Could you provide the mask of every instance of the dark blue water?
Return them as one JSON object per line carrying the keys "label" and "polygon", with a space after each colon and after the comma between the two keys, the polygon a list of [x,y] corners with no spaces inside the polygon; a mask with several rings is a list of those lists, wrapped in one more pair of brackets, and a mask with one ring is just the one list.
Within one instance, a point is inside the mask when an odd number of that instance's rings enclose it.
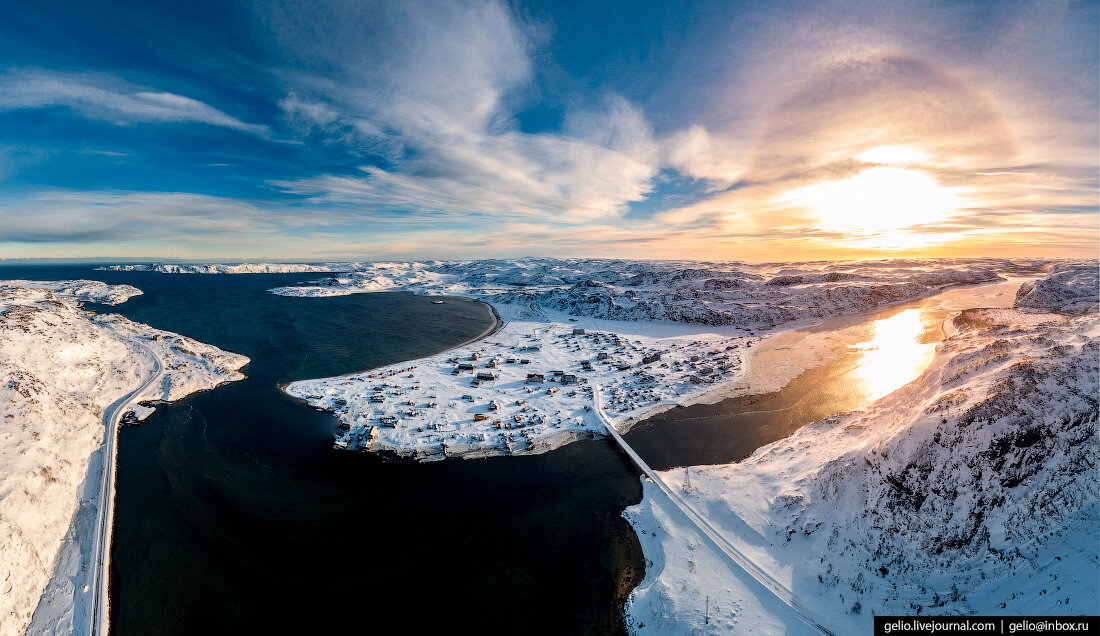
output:
{"label": "dark blue water", "polygon": [[281,382],[346,373],[431,354],[480,334],[494,320],[485,305],[457,299],[442,305],[402,292],[317,299],[277,297],[264,290],[307,280],[313,275],[171,275],[91,271],[90,267],[1,267],[0,278],[56,279],[87,278],[134,285],[146,293],[108,310],[251,357],[246,379],[161,406],[143,425],[120,430],[112,576],[112,622],[114,634],[303,633],[385,630],[493,633],[610,633],[621,631],[621,601],[643,574],[638,542],[620,512],[641,497],[637,473],[606,439],[579,443],[539,456],[413,464],[330,448],[337,421],[288,398],[276,388]]}

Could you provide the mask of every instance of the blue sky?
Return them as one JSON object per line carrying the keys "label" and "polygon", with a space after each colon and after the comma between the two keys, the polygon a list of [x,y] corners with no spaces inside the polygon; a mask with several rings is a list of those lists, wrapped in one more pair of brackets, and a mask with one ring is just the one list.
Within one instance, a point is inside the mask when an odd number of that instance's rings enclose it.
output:
{"label": "blue sky", "polygon": [[620,2],[191,2],[6,3],[0,10],[0,257],[234,258],[299,260],[568,255],[766,260],[899,255],[1095,255],[1097,248],[1097,2],[899,3],[874,2],[672,3]]}

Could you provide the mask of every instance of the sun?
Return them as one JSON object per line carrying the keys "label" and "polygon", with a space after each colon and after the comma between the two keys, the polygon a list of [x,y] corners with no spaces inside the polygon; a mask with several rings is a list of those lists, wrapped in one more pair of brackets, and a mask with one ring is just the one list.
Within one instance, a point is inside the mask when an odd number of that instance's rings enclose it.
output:
{"label": "sun", "polygon": [[888,166],[879,166],[866,169],[850,178],[807,186],[791,193],[791,201],[817,212],[821,229],[858,233],[873,233],[944,221],[948,213],[958,209],[962,203],[953,190],[941,185],[932,177],[921,170]]}
{"label": "sun", "polygon": [[820,229],[859,235],[872,235],[914,226],[940,223],[964,204],[957,189],[943,186],[931,175],[912,164],[926,158],[920,151],[907,146],[880,146],[863,152],[855,158],[871,165],[851,177],[806,186],[790,192],[787,201],[817,213]]}

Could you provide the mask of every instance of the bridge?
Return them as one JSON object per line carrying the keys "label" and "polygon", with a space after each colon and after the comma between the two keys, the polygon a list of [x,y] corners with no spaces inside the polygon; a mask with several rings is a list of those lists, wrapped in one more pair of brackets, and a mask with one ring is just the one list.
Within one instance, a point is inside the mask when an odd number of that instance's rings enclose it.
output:
{"label": "bridge", "polygon": [[836,636],[835,632],[825,627],[808,613],[795,599],[791,591],[754,563],[724,537],[712,524],[699,514],[677,493],[665,483],[627,443],[604,414],[602,406],[602,398],[599,385],[593,385],[593,393],[596,414],[613,440],[653,484],[671,500],[719,553],[725,555],[732,563],[750,576],[766,590],[792,609],[804,623],[821,633],[830,636]]}

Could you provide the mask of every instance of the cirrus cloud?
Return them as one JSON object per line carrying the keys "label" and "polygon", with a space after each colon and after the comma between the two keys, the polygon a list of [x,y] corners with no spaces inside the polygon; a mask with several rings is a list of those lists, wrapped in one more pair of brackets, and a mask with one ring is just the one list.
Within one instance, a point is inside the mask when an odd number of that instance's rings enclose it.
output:
{"label": "cirrus cloud", "polygon": [[255,135],[266,135],[269,131],[266,126],[246,123],[203,102],[173,93],[145,90],[111,76],[93,73],[68,73],[38,70],[11,70],[0,73],[0,111],[35,109],[62,106],[72,109],[85,117],[117,124],[128,124],[138,122],[176,122],[199,123],[228,128]]}

